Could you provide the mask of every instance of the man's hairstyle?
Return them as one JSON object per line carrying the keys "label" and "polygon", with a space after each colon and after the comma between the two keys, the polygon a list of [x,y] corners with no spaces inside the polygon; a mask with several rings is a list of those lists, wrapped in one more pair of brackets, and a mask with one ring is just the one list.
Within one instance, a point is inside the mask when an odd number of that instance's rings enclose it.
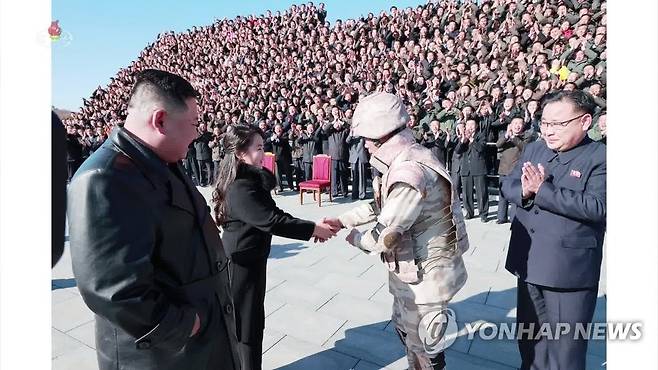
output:
{"label": "man's hairstyle", "polygon": [[147,69],[137,73],[136,80],[131,92],[128,107],[133,108],[136,102],[135,99],[143,95],[151,95],[161,100],[170,108],[176,110],[187,110],[186,100],[190,98],[198,98],[200,95],[189,82],[180,76],[169,72],[153,69]]}
{"label": "man's hairstyle", "polygon": [[576,110],[592,115],[594,114],[596,108],[596,104],[590,94],[578,89],[572,91],[564,90],[555,91],[546,95],[542,100],[541,106],[543,110],[547,104],[562,101],[567,101],[571,103]]}

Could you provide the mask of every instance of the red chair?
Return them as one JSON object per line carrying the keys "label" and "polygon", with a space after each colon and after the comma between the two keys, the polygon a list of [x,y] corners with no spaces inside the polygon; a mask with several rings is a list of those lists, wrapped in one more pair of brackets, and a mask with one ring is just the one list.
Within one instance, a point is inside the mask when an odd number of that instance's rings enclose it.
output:
{"label": "red chair", "polygon": [[[276,163],[276,156],[271,152],[266,152],[262,160],[262,166],[268,170],[273,174],[276,176],[276,170],[277,172]],[[276,186],[273,191],[276,196],[277,193]]]}
{"label": "red chair", "polygon": [[303,204],[303,195],[306,190],[312,191],[315,200],[317,191],[317,196],[318,206],[321,207],[321,194],[324,189],[328,190],[330,201],[333,201],[331,191],[331,157],[327,155],[317,155],[313,157],[312,171],[313,175],[312,180],[303,182],[299,184],[300,198],[300,204]]}

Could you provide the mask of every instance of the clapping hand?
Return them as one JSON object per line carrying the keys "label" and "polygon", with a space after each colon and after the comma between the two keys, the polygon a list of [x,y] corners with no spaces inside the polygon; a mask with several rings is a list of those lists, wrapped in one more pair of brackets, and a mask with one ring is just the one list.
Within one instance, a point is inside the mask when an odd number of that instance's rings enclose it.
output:
{"label": "clapping hand", "polygon": [[527,199],[536,194],[543,183],[546,177],[544,167],[539,163],[536,168],[531,162],[526,162],[523,164],[522,171],[521,181],[522,185],[522,198]]}

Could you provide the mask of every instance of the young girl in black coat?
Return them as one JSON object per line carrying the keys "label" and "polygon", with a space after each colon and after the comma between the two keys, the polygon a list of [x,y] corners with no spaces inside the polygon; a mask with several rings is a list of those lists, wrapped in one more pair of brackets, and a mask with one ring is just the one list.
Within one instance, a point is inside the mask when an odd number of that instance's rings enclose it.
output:
{"label": "young girl in black coat", "polygon": [[235,308],[238,344],[238,351],[243,370],[261,369],[263,332],[265,319],[264,304],[266,281],[266,267],[271,245],[272,235],[301,240],[310,240],[313,236],[316,241],[324,241],[334,236],[338,232],[329,225],[295,218],[277,207],[271,196],[271,191],[276,185],[275,176],[261,165],[264,153],[263,146],[263,133],[257,128],[245,126],[235,126],[225,134],[222,143],[225,155],[220,164],[216,188],[213,194],[216,222],[223,230],[222,241],[230,262],[231,290]]}

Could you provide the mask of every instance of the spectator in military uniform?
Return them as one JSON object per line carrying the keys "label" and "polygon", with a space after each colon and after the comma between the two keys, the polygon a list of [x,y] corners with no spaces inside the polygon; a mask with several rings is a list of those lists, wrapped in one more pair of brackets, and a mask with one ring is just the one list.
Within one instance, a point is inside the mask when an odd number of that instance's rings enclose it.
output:
{"label": "spectator in military uniform", "polygon": [[[500,162],[498,172],[500,176],[499,180],[499,184],[504,183],[505,178],[513,169],[525,146],[536,138],[535,133],[531,130],[526,130],[524,120],[521,116],[514,116],[505,133],[501,135],[496,144],[496,146],[500,152]],[[499,195],[497,217],[497,223],[500,224],[509,222],[508,215],[509,202],[500,191]],[[514,217],[513,211],[510,218]],[[512,210],[515,210],[513,205]]]}

